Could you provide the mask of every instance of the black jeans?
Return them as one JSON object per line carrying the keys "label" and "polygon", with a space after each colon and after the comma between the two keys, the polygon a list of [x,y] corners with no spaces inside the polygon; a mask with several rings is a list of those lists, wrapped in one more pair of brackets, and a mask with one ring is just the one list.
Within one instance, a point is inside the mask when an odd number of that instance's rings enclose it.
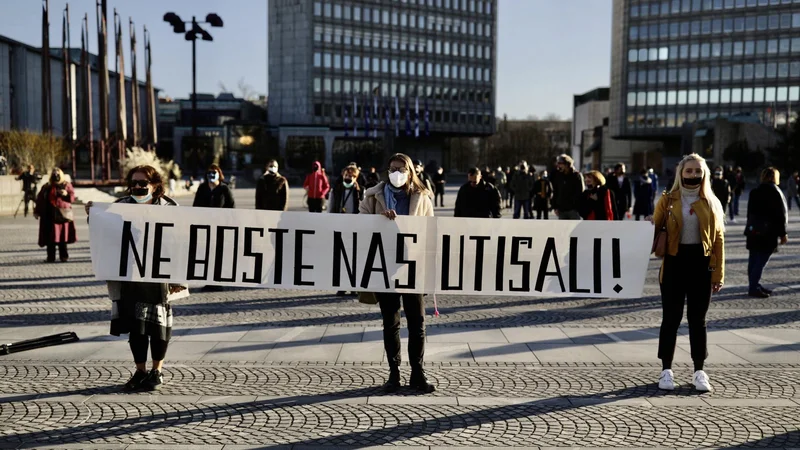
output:
{"label": "black jeans", "polygon": [[680,245],[678,254],[674,256],[667,255],[664,260],[663,277],[661,284],[662,308],[663,315],[659,338],[658,357],[667,364],[672,362],[676,346],[677,334],[683,316],[684,302],[687,306],[687,317],[689,328],[692,361],[701,362],[707,358],[707,340],[706,317],[709,307],[712,293],[711,276],[709,269],[709,257],[704,256],[703,244]]}
{"label": "black jeans", "polygon": [[540,209],[538,210],[537,211],[537,219],[539,220],[543,219],[545,220],[549,220],[549,210],[545,209]]}
{"label": "black jeans", "polygon": [[444,185],[437,185],[436,188],[434,203],[435,206],[439,206],[444,207],[444,189],[445,191]]}
{"label": "black jeans", "polygon": [[421,371],[424,357],[425,335],[425,326],[424,322],[425,312],[423,296],[419,294],[376,293],[383,320],[383,329],[385,350],[387,354],[387,359],[392,370],[397,370],[401,362],[400,315],[401,300],[408,324],[409,336],[408,352],[409,362],[412,368],[412,373]]}
{"label": "black jeans", "polygon": [[309,212],[316,213],[322,213],[323,199],[313,199],[309,198],[307,200]]}
{"label": "black jeans", "polygon": [[47,245],[47,261],[55,261],[56,246],[58,247],[59,257],[62,261],[68,259],[67,243],[51,243]]}
{"label": "black jeans", "polygon": [[762,287],[760,281],[764,270],[772,255],[772,251],[755,251],[751,250],[749,253],[748,264],[748,272],[749,292],[753,293]]}
{"label": "black jeans", "polygon": [[34,203],[34,207],[35,205],[36,197],[36,193],[34,192],[25,192],[24,195],[24,215],[26,218],[29,212],[29,203]]}
{"label": "black jeans", "polygon": [[163,361],[165,357],[168,345],[168,341],[165,341],[140,334],[130,333],[129,338],[129,345],[134,358],[134,362],[138,364],[142,364],[147,362],[148,345],[150,348],[151,356],[153,361]]}

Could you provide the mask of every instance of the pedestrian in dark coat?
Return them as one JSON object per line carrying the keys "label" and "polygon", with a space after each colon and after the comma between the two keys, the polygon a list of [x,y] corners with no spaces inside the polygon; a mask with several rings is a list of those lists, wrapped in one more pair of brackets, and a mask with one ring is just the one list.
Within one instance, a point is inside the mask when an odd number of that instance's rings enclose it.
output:
{"label": "pedestrian in dark coat", "polygon": [[69,259],[67,245],[77,242],[76,230],[72,210],[72,205],[76,199],[73,187],[65,178],[61,169],[53,168],[48,183],[43,186],[37,197],[34,215],[39,221],[39,229],[38,246],[47,248],[47,262],[54,262],[56,246],[58,248],[60,261],[65,262]]}
{"label": "pedestrian in dark coat", "polygon": [[547,177],[548,173],[545,171],[540,173],[536,181],[534,182],[532,191],[533,199],[533,209],[536,213],[537,219],[549,220],[549,211],[551,208],[551,201],[553,197],[553,188],[552,184]]}
{"label": "pedestrian in dark coat", "polygon": [[585,183],[586,189],[582,195],[579,210],[581,218],[585,220],[596,220],[611,221],[615,220],[616,212],[616,204],[613,191],[606,186],[606,178],[598,171],[590,171],[585,176]]}
{"label": "pedestrian in dark coat", "polygon": [[218,165],[213,164],[208,167],[206,177],[206,181],[198,187],[193,204],[194,207],[230,208],[235,208],[235,202],[230,188],[225,181],[224,174]]}
{"label": "pedestrian in dark coat", "polygon": [[653,200],[655,193],[655,186],[650,175],[647,170],[643,170],[641,173],[640,179],[635,181],[634,188],[634,198],[633,215],[635,216],[635,220],[638,221],[643,217],[650,217],[654,212],[654,207]]}
{"label": "pedestrian in dark coat", "polygon": [[256,189],[256,209],[263,210],[286,211],[288,206],[288,183],[285,177],[281,176],[278,171],[278,164],[276,160],[272,160],[267,163],[267,168],[266,172],[258,181]]}
{"label": "pedestrian in dark coat", "polygon": [[761,184],[750,193],[748,211],[747,223],[745,231],[749,253],[748,265],[749,293],[750,297],[768,298],[772,292],[760,284],[761,276],[772,254],[777,251],[778,243],[785,245],[788,241],[787,231],[788,221],[788,215],[785,198],[779,187],[779,173],[777,169],[770,167],[763,171],[761,177]]}
{"label": "pedestrian in dark coat", "polygon": [[725,211],[732,197],[732,193],[729,181],[725,179],[723,169],[719,167],[715,169],[714,176],[711,183],[712,190],[720,202]]}
{"label": "pedestrian in dark coat", "polygon": [[614,173],[607,181],[608,188],[614,193],[616,201],[616,216],[615,220],[624,220],[626,214],[631,212],[632,202],[632,187],[630,179],[626,174],[626,166],[620,162],[614,169]]}
{"label": "pedestrian in dark coat", "polygon": [[468,182],[461,186],[457,196],[454,214],[455,217],[480,218],[501,218],[501,197],[499,191],[490,183],[482,179],[481,170],[476,167],[468,170]]}

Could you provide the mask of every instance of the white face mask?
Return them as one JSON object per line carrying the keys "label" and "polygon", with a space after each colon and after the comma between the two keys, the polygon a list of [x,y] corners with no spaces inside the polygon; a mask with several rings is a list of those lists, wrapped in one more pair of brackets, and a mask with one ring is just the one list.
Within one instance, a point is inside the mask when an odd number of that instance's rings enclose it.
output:
{"label": "white face mask", "polygon": [[278,172],[278,168],[276,166],[272,166],[268,168],[268,172],[274,174]]}
{"label": "white face mask", "polygon": [[149,193],[145,196],[132,196],[137,203],[146,203],[152,200],[152,193]]}
{"label": "white face mask", "polygon": [[408,174],[400,172],[401,171],[397,171],[389,174],[389,179],[391,183],[394,187],[399,188],[405,186],[408,181]]}

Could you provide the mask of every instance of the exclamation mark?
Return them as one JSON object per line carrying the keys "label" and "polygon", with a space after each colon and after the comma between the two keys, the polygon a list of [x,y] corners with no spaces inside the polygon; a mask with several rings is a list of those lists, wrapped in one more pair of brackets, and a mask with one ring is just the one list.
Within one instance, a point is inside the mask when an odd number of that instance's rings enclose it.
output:
{"label": "exclamation mark", "polygon": [[[612,270],[614,279],[621,279],[621,269],[620,246],[620,239],[614,238],[612,241]],[[619,284],[616,284],[613,290],[619,294],[623,289]]]}

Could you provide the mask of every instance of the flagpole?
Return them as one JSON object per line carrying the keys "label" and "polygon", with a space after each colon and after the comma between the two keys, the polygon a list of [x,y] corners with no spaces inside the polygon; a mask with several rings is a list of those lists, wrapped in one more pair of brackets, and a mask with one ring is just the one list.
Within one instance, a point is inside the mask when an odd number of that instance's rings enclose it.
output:
{"label": "flagpole", "polygon": [[52,134],[52,109],[50,67],[49,25],[49,0],[44,0],[42,7],[42,46],[41,59],[42,65],[41,69],[42,97],[42,128],[43,134]]}
{"label": "flagpole", "polygon": [[131,53],[132,75],[132,94],[131,98],[132,104],[132,120],[131,124],[132,128],[131,145],[133,147],[139,146],[141,136],[140,121],[140,103],[137,66],[135,27],[134,23],[129,16],[129,29]]}
{"label": "flagpole", "polygon": [[93,116],[92,80],[90,63],[89,58],[89,36],[88,13],[84,17],[81,31],[82,49],[81,61],[83,78],[83,88],[84,106],[83,111],[86,128],[86,133],[90,164],[90,177],[93,184],[95,181],[95,162]]}
{"label": "flagpole", "polygon": [[106,0],[97,0],[96,7],[98,35],[98,58],[99,63],[98,72],[99,79],[100,119],[100,136],[99,140],[100,148],[102,179],[105,181],[110,179],[110,153],[108,150],[109,126],[109,83],[107,53],[107,4]]}
{"label": "flagpole", "polygon": [[69,53],[70,51],[68,42],[69,12],[69,4],[67,4],[62,17],[62,87],[62,134],[64,135],[65,141],[69,143],[71,150],[70,154],[71,158],[71,169],[73,181],[77,176],[76,171],[75,152],[75,148],[72,141],[71,112],[71,86],[70,77],[71,63]]}
{"label": "flagpole", "polygon": [[125,143],[127,139],[127,108],[125,84],[125,77],[124,54],[122,43],[123,38],[122,21],[115,8],[114,10],[116,55],[115,62],[117,74],[117,87],[116,91],[117,109],[117,125],[116,136],[118,157],[118,162],[120,179],[123,177],[121,164],[124,158]]}

